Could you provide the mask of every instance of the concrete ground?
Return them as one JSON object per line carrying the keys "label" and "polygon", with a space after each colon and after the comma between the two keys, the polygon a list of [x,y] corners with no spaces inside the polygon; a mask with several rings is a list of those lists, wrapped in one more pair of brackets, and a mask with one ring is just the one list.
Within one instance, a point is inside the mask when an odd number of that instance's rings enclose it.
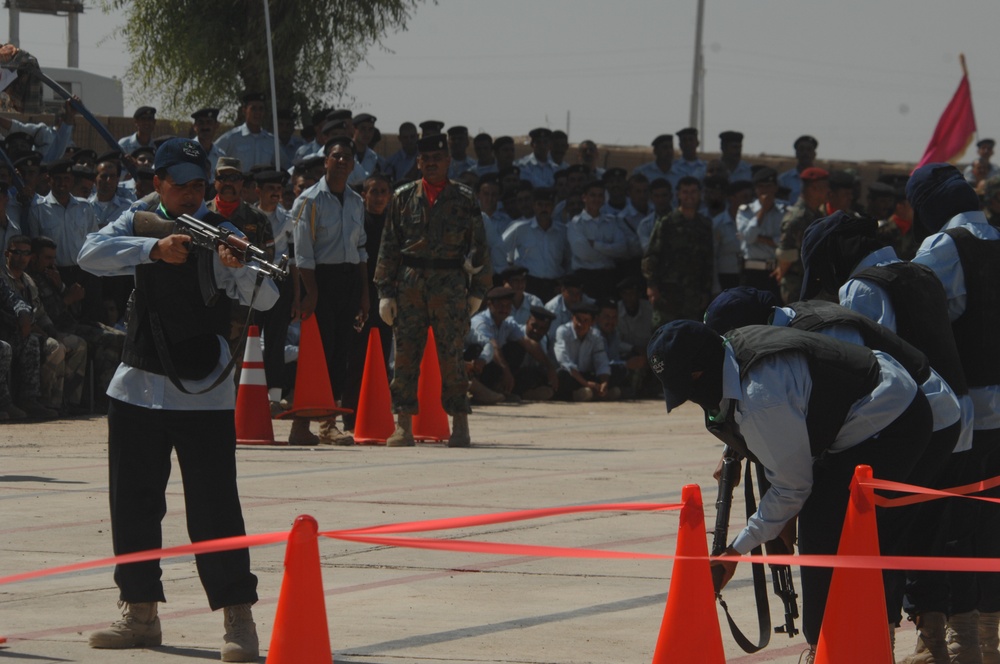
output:
{"label": "concrete ground", "polygon": [[[715,487],[711,477],[720,448],[702,427],[700,411],[688,404],[668,417],[659,401],[606,404],[520,404],[477,408],[470,421],[475,446],[468,450],[423,443],[414,448],[357,447],[241,447],[238,452],[241,494],[248,533],[288,530],[297,514],[313,515],[322,530],[557,506],[626,502],[678,502],[682,485],[698,482],[703,488],[709,532],[714,524]],[[434,551],[359,544],[323,538],[319,541],[330,641],[336,663],[372,664],[481,662],[531,664],[635,663],[651,661],[670,583],[671,561],[548,559]],[[110,556],[106,458],[106,424],[103,417],[0,426],[0,533],[0,576]],[[94,651],[86,645],[86,634],[117,619],[116,592],[110,567],[0,586],[0,633],[9,639],[0,649],[0,662],[171,662],[218,659],[223,629],[221,614],[210,615],[191,557],[163,561],[167,604],[161,606],[164,646],[142,651]],[[673,554],[679,513],[585,513],[428,535],[517,543]],[[282,579],[284,544],[252,549],[251,556],[261,598],[254,611],[265,657]],[[797,662],[804,640],[776,634],[766,651],[748,657],[735,644],[722,620],[728,663]],[[756,629],[749,566],[743,565],[725,596],[745,630]],[[169,512],[163,523],[165,547],[187,543],[180,479],[176,471],[168,489]],[[277,438],[286,437],[289,424],[275,421]],[[912,644],[912,632],[899,637],[902,646]],[[782,619],[772,599],[772,620]]]}

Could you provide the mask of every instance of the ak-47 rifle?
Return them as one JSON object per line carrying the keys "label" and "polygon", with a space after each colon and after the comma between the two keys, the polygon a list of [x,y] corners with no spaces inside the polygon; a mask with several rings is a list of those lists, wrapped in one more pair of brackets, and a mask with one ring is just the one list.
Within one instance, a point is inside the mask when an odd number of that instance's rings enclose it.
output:
{"label": "ak-47 rifle", "polygon": [[268,261],[264,251],[250,242],[246,237],[222,225],[216,226],[189,215],[182,215],[173,220],[165,219],[151,212],[136,212],[133,218],[133,229],[138,236],[162,238],[175,233],[188,235],[194,245],[214,252],[219,245],[226,245],[241,263],[252,265],[261,273],[276,280],[281,280],[288,276],[288,256],[284,254],[276,264]]}
{"label": "ak-47 rifle", "polygon": [[[727,550],[729,525],[734,491],[740,480],[742,455],[728,444],[724,452],[720,471],[719,488],[716,504],[717,514],[713,537],[712,556],[719,556]],[[719,564],[712,567],[713,580],[717,599],[725,611],[733,637],[745,652],[752,653],[761,650],[769,643],[771,626],[765,579],[762,564],[756,563],[752,564],[755,595],[758,611],[759,640],[757,644],[752,644],[743,634],[730,615],[721,593],[721,583],[724,570]],[[799,615],[790,565],[769,565],[771,570],[773,591],[784,603],[785,623],[774,629],[775,633],[786,633],[790,638],[799,633],[794,623]],[[756,501],[753,494],[751,470],[748,462],[745,485],[748,516],[756,511]],[[780,537],[765,544],[768,553],[774,555],[790,553]],[[768,484],[761,467],[757,465],[758,484],[763,495]],[[760,553],[759,547],[753,553]]]}

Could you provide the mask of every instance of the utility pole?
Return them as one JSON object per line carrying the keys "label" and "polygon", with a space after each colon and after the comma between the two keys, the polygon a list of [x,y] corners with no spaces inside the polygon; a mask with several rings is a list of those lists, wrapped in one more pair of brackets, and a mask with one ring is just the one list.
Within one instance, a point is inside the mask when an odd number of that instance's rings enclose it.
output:
{"label": "utility pole", "polygon": [[703,98],[704,90],[703,83],[704,73],[702,40],[705,0],[698,0],[695,46],[693,64],[692,89],[689,121],[689,126],[698,128],[699,134],[703,134],[704,103]]}

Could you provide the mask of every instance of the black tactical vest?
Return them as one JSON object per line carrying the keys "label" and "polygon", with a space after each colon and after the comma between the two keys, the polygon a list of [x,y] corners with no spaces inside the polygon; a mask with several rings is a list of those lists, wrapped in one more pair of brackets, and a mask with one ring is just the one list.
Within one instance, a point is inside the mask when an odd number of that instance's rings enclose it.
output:
{"label": "black tactical vest", "polygon": [[[786,328],[762,325],[739,328],[728,332],[726,337],[733,349],[743,380],[758,361],[779,353],[803,352],[810,371],[812,386],[806,413],[806,420],[811,455],[818,458],[833,444],[851,408],[858,400],[872,392],[879,383],[881,375],[878,361],[869,349],[831,339],[822,335]],[[743,449],[736,448],[752,460],[756,460],[743,443]],[[728,421],[735,427],[730,410]],[[737,442],[742,440],[736,429]]]}
{"label": "black tactical vest", "polygon": [[967,382],[947,311],[947,298],[943,286],[931,269],[918,263],[899,262],[882,266],[870,267],[856,274],[853,278],[869,281],[886,291],[895,314],[897,334],[926,354],[932,368],[939,373],[957,395],[968,394]]}
{"label": "black tactical vest", "polygon": [[952,323],[955,341],[960,353],[968,387],[978,387],[1000,384],[1000,346],[994,336],[1000,326],[1000,241],[979,239],[966,229],[956,228],[944,231],[954,241],[963,270],[966,292],[966,307],[964,313]]}

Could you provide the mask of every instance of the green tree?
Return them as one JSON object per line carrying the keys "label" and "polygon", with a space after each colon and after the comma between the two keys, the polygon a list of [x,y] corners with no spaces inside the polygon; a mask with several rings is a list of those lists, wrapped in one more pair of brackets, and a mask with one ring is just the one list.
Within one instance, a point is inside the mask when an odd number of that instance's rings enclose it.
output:
{"label": "green tree", "polygon": [[[263,0],[100,0],[104,11],[123,9],[128,22],[122,33],[133,60],[125,78],[140,97],[161,99],[163,115],[185,117],[194,108],[213,105],[234,108],[245,89],[270,93]],[[381,46],[385,34],[405,30],[407,22],[422,0],[269,0],[277,99],[282,100],[280,105],[306,113],[343,96],[353,71],[363,61],[370,46]]]}

